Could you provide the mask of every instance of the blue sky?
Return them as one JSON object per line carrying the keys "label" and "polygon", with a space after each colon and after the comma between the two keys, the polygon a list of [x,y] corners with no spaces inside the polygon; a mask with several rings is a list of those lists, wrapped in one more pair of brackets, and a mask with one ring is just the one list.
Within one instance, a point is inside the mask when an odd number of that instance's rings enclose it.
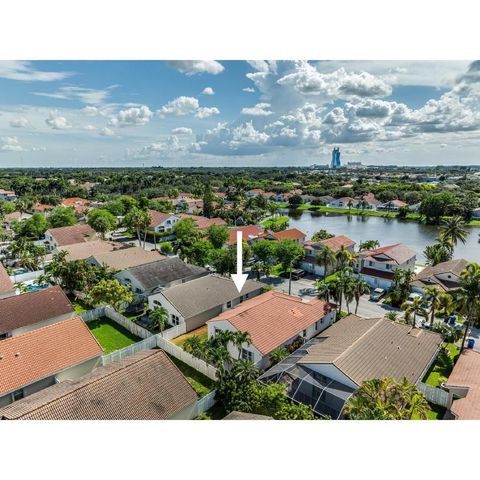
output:
{"label": "blue sky", "polygon": [[0,61],[0,167],[19,166],[134,166],[149,165],[180,166],[273,166],[327,163],[333,146],[341,146],[343,161],[361,161],[366,164],[479,164],[480,98],[480,67],[478,62],[462,61],[208,61]]}

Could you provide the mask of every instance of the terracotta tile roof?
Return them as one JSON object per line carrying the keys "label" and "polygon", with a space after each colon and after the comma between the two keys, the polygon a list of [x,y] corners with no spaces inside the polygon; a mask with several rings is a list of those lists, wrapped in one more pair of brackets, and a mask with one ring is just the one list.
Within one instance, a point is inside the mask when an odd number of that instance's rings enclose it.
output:
{"label": "terracotta tile roof", "polygon": [[175,215],[182,219],[190,219],[194,221],[206,220],[206,217],[202,216],[184,213],[179,213]]}
{"label": "terracotta tile roof", "polygon": [[94,230],[87,224],[75,224],[77,225],[63,227],[53,228],[48,229],[47,232],[50,233],[55,240],[58,246],[62,246],[69,245],[77,243],[90,241],[96,239],[96,234]]}
{"label": "terracotta tile roof", "polygon": [[246,226],[233,228],[229,229],[229,238],[226,244],[232,245],[236,244],[237,238],[237,231],[242,231],[242,237],[244,241],[247,241],[257,237],[263,232],[263,229],[258,227],[254,225],[248,225]]}
{"label": "terracotta tile roof", "polygon": [[454,414],[457,419],[464,420],[480,420],[480,352],[468,349],[466,349],[459,357],[451,374],[446,383],[446,387],[467,387],[468,389],[464,398],[455,399],[452,404],[450,411]]}
{"label": "terracotta tile roof", "polygon": [[45,211],[53,209],[55,207],[52,205],[46,204],[36,203],[33,208],[33,210],[38,211]]}
{"label": "terracotta tile roof", "polygon": [[308,302],[304,302],[298,297],[286,295],[275,291],[270,291],[244,302],[235,308],[226,311],[206,323],[211,323],[228,320],[238,331],[251,333],[252,345],[264,356],[280,346],[329,313],[334,309],[333,305],[318,299]]}
{"label": "terracotta tile roof", "polygon": [[218,218],[208,218],[204,219],[195,221],[196,228],[199,230],[204,230],[209,228],[209,227],[214,225],[219,226],[226,226],[227,224],[224,219]]}
{"label": "terracotta tile roof", "polygon": [[70,261],[75,260],[83,260],[91,256],[99,253],[110,252],[116,249],[125,248],[123,244],[99,239],[88,242],[83,241],[83,242],[62,246],[57,249],[59,251],[66,251],[68,254],[66,259]]}
{"label": "terracotta tile roof", "polygon": [[149,226],[152,228],[154,228],[163,223],[167,220],[173,216],[173,214],[160,212],[153,210],[148,210],[149,213],[151,218],[151,222]]}
{"label": "terracotta tile roof", "polygon": [[100,264],[105,264],[115,270],[122,270],[169,258],[163,255],[162,255],[157,251],[148,251],[136,246],[134,247],[118,249],[113,251],[101,252],[95,254],[90,257]]}
{"label": "terracotta tile roof", "polygon": [[439,334],[380,318],[365,318],[354,315],[348,315],[320,333],[317,337],[320,341],[308,349],[308,354],[299,360],[299,364],[333,364],[358,386],[365,380],[390,377],[400,380],[404,377],[414,384],[421,380],[436,356],[442,342],[442,338]]}
{"label": "terracotta tile roof", "polygon": [[197,394],[169,357],[162,350],[148,350],[137,353],[118,362],[99,367],[92,372],[77,380],[67,380],[18,401],[0,410],[0,419],[69,420],[166,420],[196,402]]}
{"label": "terracotta tile roof", "polygon": [[[395,264],[400,265],[404,263],[408,260],[416,256],[416,252],[415,252],[405,245],[399,243],[397,244],[390,245],[367,251],[360,252],[360,256],[367,261],[371,260],[377,262],[382,262]],[[377,258],[380,256],[385,256],[389,258],[386,260],[381,258]]]}
{"label": "terracotta tile roof", "polygon": [[0,395],[13,391],[95,357],[102,355],[103,350],[84,322],[79,316],[30,331],[24,334],[0,341]]}
{"label": "terracotta tile roof", "polygon": [[285,230],[281,231],[272,233],[273,236],[278,240],[283,240],[287,239],[294,240],[304,239],[306,236],[306,234],[295,228]]}
{"label": "terracotta tile roof", "polygon": [[60,286],[57,285],[37,291],[0,299],[0,334],[12,331],[12,330],[37,323],[74,312],[74,308]]}
{"label": "terracotta tile roof", "polygon": [[72,207],[80,205],[87,205],[91,202],[89,200],[79,197],[70,197],[63,200],[62,203],[63,206]]}
{"label": "terracotta tile roof", "polygon": [[[15,291],[14,285],[2,263],[0,261],[0,294],[2,294],[10,292]],[[1,310],[0,312],[0,319],[1,317]]]}

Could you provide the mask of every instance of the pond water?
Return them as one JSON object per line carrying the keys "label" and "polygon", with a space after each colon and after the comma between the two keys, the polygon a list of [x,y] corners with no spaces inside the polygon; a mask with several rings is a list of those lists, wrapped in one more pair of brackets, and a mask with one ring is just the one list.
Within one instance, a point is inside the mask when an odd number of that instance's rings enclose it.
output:
{"label": "pond water", "polygon": [[[318,230],[325,229],[329,232],[336,235],[345,235],[357,242],[357,247],[360,242],[366,240],[377,240],[383,245],[398,243],[403,243],[417,252],[417,263],[424,263],[423,251],[426,246],[433,243],[439,232],[440,227],[422,224],[410,221],[405,221],[389,218],[341,214],[299,210],[285,210],[282,214],[288,215],[290,219],[289,224],[290,228],[297,228],[307,234],[307,240]],[[469,227],[470,233],[465,244],[458,243],[454,253],[454,258],[465,258],[466,260],[480,262],[480,246],[479,239],[480,227]]]}

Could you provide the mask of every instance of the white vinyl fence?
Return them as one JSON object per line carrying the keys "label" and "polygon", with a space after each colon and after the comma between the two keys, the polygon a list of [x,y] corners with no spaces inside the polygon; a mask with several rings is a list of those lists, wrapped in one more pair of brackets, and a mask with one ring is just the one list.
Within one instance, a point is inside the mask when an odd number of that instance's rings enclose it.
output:
{"label": "white vinyl fence", "polygon": [[157,346],[169,354],[181,361],[185,363],[206,376],[213,380],[217,380],[217,369],[211,365],[200,359],[186,352],[181,348],[171,343],[167,340],[163,338],[159,335],[156,335],[157,341]]}
{"label": "white vinyl fence", "polygon": [[427,400],[432,403],[438,405],[448,408],[449,396],[448,392],[440,388],[437,388],[420,382],[417,386],[424,395]]}
{"label": "white vinyl fence", "polygon": [[199,400],[197,402],[195,410],[194,418],[205,412],[214,406],[216,402],[215,395],[216,397],[216,390],[214,390]]}
{"label": "white vinyl fence", "polygon": [[109,307],[105,306],[93,309],[81,314],[82,319],[86,322],[99,318],[104,316],[112,320],[126,329],[133,334],[141,338],[145,339],[153,336],[151,332],[144,328],[136,324],[136,323],[117,312],[113,309]]}
{"label": "white vinyl fence", "polygon": [[151,336],[143,340],[111,353],[102,357],[102,365],[106,365],[114,362],[119,361],[141,351],[153,349],[157,347],[157,340],[155,336]]}
{"label": "white vinyl fence", "polygon": [[161,333],[161,336],[166,340],[171,340],[177,338],[177,337],[186,333],[186,325],[187,324],[184,323],[177,325],[165,330]]}

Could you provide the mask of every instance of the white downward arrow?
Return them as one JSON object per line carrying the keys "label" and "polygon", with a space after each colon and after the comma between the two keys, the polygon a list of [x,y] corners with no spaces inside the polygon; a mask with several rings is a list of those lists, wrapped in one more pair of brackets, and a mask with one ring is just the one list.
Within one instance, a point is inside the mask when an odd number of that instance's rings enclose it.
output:
{"label": "white downward arrow", "polygon": [[237,233],[237,274],[231,274],[231,277],[234,282],[239,293],[242,289],[247,279],[248,275],[243,273],[243,267],[242,263],[243,263],[242,251],[243,247],[242,238],[242,231],[238,230]]}

